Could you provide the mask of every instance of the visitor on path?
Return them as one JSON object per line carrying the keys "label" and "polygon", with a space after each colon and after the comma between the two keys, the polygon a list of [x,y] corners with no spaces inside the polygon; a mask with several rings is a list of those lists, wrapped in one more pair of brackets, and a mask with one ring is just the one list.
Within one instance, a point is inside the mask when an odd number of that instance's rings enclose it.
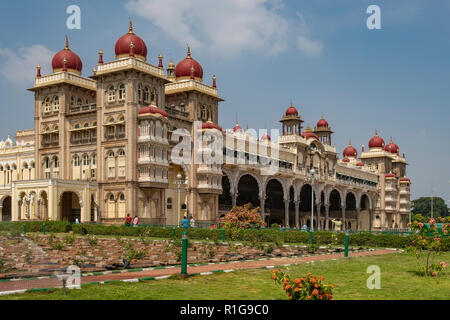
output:
{"label": "visitor on path", "polygon": [[187,229],[189,226],[189,221],[185,215],[184,218],[182,221],[182,227]]}
{"label": "visitor on path", "polygon": [[332,219],[334,220],[331,220],[334,225],[335,226],[334,231],[339,232],[337,231],[341,231],[342,222],[338,219],[336,220]]}
{"label": "visitor on path", "polygon": [[307,231],[307,226],[305,223],[302,228],[303,231]]}
{"label": "visitor on path", "polygon": [[132,219],[130,215],[131,214],[127,214],[126,221],[126,225],[129,226],[131,225]]}
{"label": "visitor on path", "polygon": [[190,227],[193,228],[195,227],[195,221],[192,215],[190,222]]}
{"label": "visitor on path", "polygon": [[139,222],[139,219],[137,215],[136,215],[133,221],[133,227],[137,227]]}
{"label": "visitor on path", "polygon": [[79,224],[79,219],[77,217],[75,220],[75,224]]}

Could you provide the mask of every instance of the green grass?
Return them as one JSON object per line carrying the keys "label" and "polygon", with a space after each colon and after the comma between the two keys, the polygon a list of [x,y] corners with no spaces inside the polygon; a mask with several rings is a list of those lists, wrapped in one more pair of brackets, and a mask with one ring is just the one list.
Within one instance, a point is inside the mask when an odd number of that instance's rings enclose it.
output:
{"label": "green grass", "polygon": [[[416,259],[403,253],[369,257],[332,260],[280,268],[294,277],[300,277],[310,272],[316,275],[323,275],[326,283],[335,284],[334,299],[343,300],[371,299],[375,300],[388,299],[425,299],[430,300],[443,299],[450,300],[450,281],[449,272],[445,271],[437,277],[425,278],[416,274],[417,266]],[[64,296],[61,289],[46,291],[4,296],[0,298],[13,300],[28,299],[39,300],[80,299],[103,300],[113,299],[126,300],[138,300],[142,299],[153,300],[165,299],[170,300],[225,300],[229,299],[244,300],[253,299],[260,300],[287,299],[281,286],[276,285],[271,279],[271,270],[265,269],[238,271],[230,273],[217,273],[207,276],[193,276],[182,280],[175,276],[169,279],[144,281],[139,283],[110,283],[102,285],[83,285],[81,290],[69,290],[68,295]],[[378,265],[381,269],[381,290],[369,290],[366,286],[367,278],[371,275],[366,273],[367,268],[372,265]],[[437,259],[450,265],[450,253],[444,253]]]}

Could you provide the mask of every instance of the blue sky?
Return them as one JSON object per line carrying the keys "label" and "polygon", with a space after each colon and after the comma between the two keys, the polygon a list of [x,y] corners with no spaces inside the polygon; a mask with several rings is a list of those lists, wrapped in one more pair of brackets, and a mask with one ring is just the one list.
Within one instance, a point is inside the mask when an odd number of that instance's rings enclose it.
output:
{"label": "blue sky", "polygon": [[[292,100],[307,125],[314,126],[323,114],[334,131],[333,142],[341,153],[350,139],[359,152],[363,143],[366,147],[376,128],[387,143],[391,135],[409,162],[407,174],[412,180],[412,198],[430,195],[433,184],[436,195],[450,200],[450,128],[450,41],[450,0],[421,1],[417,0],[376,1],[332,0],[224,0],[220,1],[200,0],[55,1],[5,0],[0,3],[0,89],[1,101],[0,136],[14,135],[15,130],[33,127],[33,94],[24,89],[32,87],[36,63],[42,64],[42,74],[49,74],[52,54],[64,48],[64,35],[69,35],[70,46],[84,61],[83,75],[90,76],[98,58],[97,51],[103,48],[105,62],[113,59],[115,41],[128,30],[128,17],[133,19],[135,32],[145,40],[149,50],[148,61],[157,65],[157,55],[162,52],[166,67],[170,58],[177,62],[185,57],[186,43],[191,45],[193,57],[201,63],[205,72],[204,81],[209,84],[214,73],[221,96],[227,100],[220,105],[220,124],[225,128],[233,127],[237,117],[240,125],[255,128],[278,128],[278,121]],[[66,25],[66,8],[73,3],[81,7],[81,30],[67,30]],[[372,4],[381,6],[382,30],[367,30],[367,7]]]}

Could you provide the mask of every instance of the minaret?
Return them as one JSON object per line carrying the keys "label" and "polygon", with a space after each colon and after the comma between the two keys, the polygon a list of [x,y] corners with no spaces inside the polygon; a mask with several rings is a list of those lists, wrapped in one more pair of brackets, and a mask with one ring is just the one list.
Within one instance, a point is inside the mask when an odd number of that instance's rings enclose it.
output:
{"label": "minaret", "polygon": [[301,135],[302,129],[302,123],[304,122],[299,115],[297,110],[294,106],[292,100],[289,108],[288,108],[280,121],[282,124],[282,135],[284,136],[295,135]]}
{"label": "minaret", "polygon": [[173,60],[171,59],[167,68],[167,79],[171,81],[174,81],[175,79],[175,65]]}

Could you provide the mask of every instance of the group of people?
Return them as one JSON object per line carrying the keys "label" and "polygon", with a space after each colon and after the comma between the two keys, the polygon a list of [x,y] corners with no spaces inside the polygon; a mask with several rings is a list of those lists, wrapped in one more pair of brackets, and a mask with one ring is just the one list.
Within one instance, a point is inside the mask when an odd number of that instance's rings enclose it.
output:
{"label": "group of people", "polygon": [[137,215],[136,215],[134,219],[133,220],[129,213],[128,215],[127,213],[127,215],[125,223],[128,227],[129,226],[137,227],[139,223],[139,219]]}
{"label": "group of people", "polygon": [[[341,231],[342,221],[341,223],[340,219],[332,219],[331,221],[334,226],[334,231],[337,232]],[[309,229],[305,223],[301,228],[301,230],[306,231]],[[281,225],[279,226],[280,230],[284,230],[285,229],[289,227],[283,227],[285,226]],[[295,229],[297,229],[297,227],[292,228]]]}
{"label": "group of people", "polygon": [[185,228],[190,228],[188,227],[194,228],[195,226],[195,221],[192,215],[190,220],[187,219],[189,218],[185,215],[183,220],[182,221],[182,227]]}

